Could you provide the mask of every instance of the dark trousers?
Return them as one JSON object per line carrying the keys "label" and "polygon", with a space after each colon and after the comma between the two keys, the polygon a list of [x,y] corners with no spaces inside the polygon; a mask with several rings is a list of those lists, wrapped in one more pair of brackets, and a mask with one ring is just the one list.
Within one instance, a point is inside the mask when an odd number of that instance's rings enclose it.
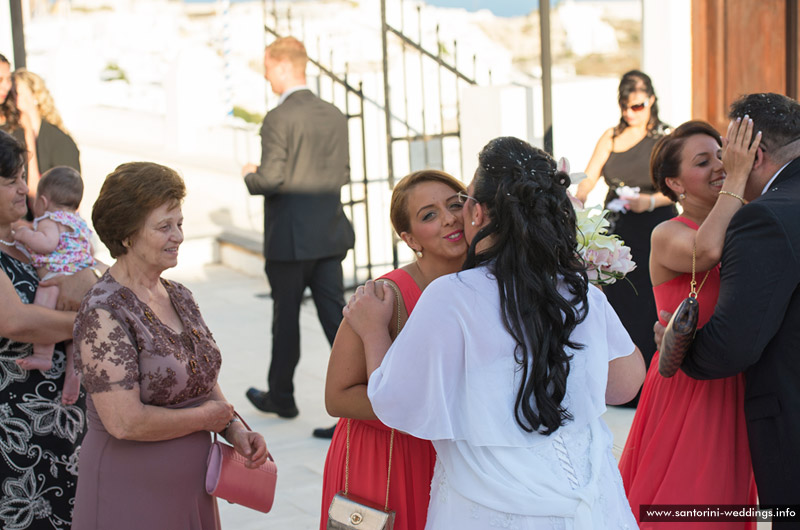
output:
{"label": "dark trousers", "polygon": [[294,406],[294,396],[293,376],[300,357],[300,330],[299,319],[302,300],[305,288],[309,287],[318,313],[318,317],[328,341],[332,344],[341,321],[344,304],[343,272],[341,263],[344,255],[313,260],[293,261],[266,261],[265,271],[271,287],[273,301],[272,344],[272,358],[268,374],[268,383],[269,391],[275,403],[280,406]]}

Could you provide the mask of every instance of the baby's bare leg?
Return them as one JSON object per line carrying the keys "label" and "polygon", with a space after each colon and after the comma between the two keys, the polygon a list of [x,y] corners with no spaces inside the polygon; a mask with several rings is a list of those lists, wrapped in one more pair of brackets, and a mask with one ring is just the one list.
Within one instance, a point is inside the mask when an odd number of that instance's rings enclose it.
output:
{"label": "baby's bare leg", "polygon": [[[27,370],[48,370],[52,368],[52,358],[55,344],[33,344],[33,355],[16,361],[19,366]],[[57,297],[58,298],[59,289],[56,285],[49,287],[39,287],[36,292],[34,303],[41,306],[55,309]]]}
{"label": "baby's bare leg", "polygon": [[74,362],[74,349],[72,340],[66,343],[66,354],[65,379],[62,391],[62,403],[66,405],[71,405],[75,403],[79,397],[80,387],[80,377],[76,369]]}

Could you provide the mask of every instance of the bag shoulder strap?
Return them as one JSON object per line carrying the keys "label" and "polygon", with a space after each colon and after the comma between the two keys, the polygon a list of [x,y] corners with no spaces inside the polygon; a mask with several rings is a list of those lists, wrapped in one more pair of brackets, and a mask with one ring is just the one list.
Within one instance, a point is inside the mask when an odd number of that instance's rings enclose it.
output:
{"label": "bag shoulder strap", "polygon": [[[395,338],[401,331],[407,320],[408,316],[401,313],[401,295],[397,286],[394,282],[386,280],[378,280],[387,285],[394,291],[397,317]],[[393,445],[395,431],[392,427],[390,435],[389,451],[387,471],[387,480],[384,511],[388,511],[388,505],[390,486]],[[350,435],[351,419],[347,418],[347,425],[346,455],[345,470],[345,496],[349,491],[349,471],[350,449]]]}
{"label": "bag shoulder strap", "polygon": [[401,302],[403,299],[398,287],[393,281],[386,279],[381,279],[376,281],[378,281],[390,287],[393,291],[395,296],[396,310],[397,316],[395,337],[391,337],[394,340],[404,326],[408,318],[408,314],[405,310],[405,304]]}
{"label": "bag shoulder strap", "polygon": [[707,271],[699,287],[695,290],[696,284],[695,274],[696,264],[696,243],[693,243],[692,256],[692,276],[690,284],[690,292],[689,297],[697,299],[699,293],[707,279],[711,271],[712,270]]}

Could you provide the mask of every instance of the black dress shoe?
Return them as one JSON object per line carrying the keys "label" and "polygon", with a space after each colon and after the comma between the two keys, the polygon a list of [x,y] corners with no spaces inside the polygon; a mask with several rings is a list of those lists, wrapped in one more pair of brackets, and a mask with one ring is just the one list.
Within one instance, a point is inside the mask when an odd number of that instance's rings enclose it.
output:
{"label": "black dress shoe", "polygon": [[294,418],[300,413],[295,405],[285,407],[278,406],[272,399],[269,393],[261,391],[255,388],[251,388],[246,391],[246,396],[251,403],[260,411],[270,413],[275,413],[279,416],[285,418]]}
{"label": "black dress shoe", "polygon": [[336,427],[336,423],[334,425],[328,428],[318,428],[314,429],[312,433],[313,437],[325,439],[332,439]]}

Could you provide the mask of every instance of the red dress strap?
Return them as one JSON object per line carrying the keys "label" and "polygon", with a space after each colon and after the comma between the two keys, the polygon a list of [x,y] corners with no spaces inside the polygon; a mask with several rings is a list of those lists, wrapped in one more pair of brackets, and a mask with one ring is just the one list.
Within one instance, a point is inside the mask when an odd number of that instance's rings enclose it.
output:
{"label": "red dress strap", "polygon": [[396,269],[387,273],[380,277],[382,279],[389,279],[397,285],[401,293],[407,314],[412,312],[422,292],[409,273],[401,269]]}
{"label": "red dress strap", "polygon": [[677,216],[673,218],[670,220],[676,221],[682,223],[695,230],[698,230],[699,226],[693,221],[685,217],[681,216]]}

